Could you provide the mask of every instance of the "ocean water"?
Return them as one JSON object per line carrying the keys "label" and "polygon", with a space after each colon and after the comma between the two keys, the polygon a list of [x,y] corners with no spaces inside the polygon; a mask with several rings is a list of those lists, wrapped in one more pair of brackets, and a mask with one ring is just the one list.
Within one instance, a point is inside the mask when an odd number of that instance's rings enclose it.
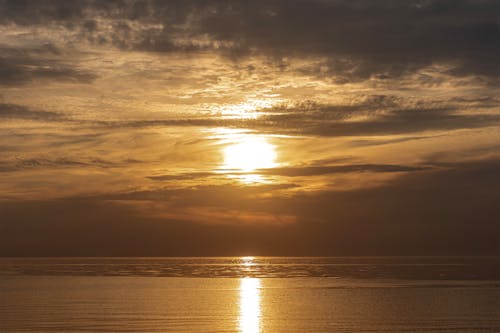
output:
{"label": "ocean water", "polygon": [[52,258],[0,259],[0,332],[240,332],[245,333],[268,332],[500,332],[500,258],[416,257],[406,258],[384,257],[358,258],[305,258],[234,257],[230,258]]}

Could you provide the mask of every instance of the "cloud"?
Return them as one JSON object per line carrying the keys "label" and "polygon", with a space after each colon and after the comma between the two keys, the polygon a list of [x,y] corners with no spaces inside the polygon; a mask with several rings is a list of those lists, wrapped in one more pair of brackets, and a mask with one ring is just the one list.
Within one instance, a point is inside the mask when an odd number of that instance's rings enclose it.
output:
{"label": "cloud", "polygon": [[424,140],[434,138],[443,137],[447,134],[443,134],[439,135],[425,136],[426,135],[418,136],[408,136],[389,139],[382,139],[378,138],[374,139],[359,139],[351,140],[348,144],[349,146],[354,147],[378,146],[383,145],[390,144],[407,142],[412,141]]}
{"label": "cloud", "polygon": [[172,126],[190,126],[213,127],[245,128],[266,133],[329,136],[358,136],[407,134],[425,131],[446,131],[460,129],[470,129],[500,125],[500,115],[493,109],[478,113],[463,113],[465,106],[458,105],[442,101],[435,105],[424,101],[406,105],[390,98],[383,98],[381,103],[374,101],[349,104],[321,104],[309,102],[290,105],[283,105],[259,110],[259,117],[246,119],[222,118],[218,116],[207,116],[195,118],[171,119],[155,119],[132,121],[98,121],[93,123],[97,126],[113,128]]}
{"label": "cloud", "polygon": [[219,174],[212,172],[193,172],[189,173],[173,174],[171,175],[169,174],[153,176],[148,176],[147,178],[152,180],[159,181],[185,180],[188,180],[202,178],[214,176],[216,176]]}
{"label": "cloud", "polygon": [[26,120],[49,121],[59,121],[65,119],[65,118],[62,114],[54,112],[38,110],[34,110],[30,108],[14,104],[0,103],[0,119],[21,119]]}
{"label": "cloud", "polygon": [[53,20],[71,20],[77,18],[82,17],[84,8],[91,2],[87,1],[79,3],[70,3],[66,1],[58,0],[26,1],[2,0],[0,3],[0,19],[4,24],[14,22],[18,24],[32,25],[33,24],[42,24],[47,23]]}
{"label": "cloud", "polygon": [[281,167],[269,169],[264,169],[258,170],[258,174],[271,175],[275,175],[292,177],[305,176],[312,176],[333,174],[340,173],[365,172],[385,173],[421,171],[426,169],[425,167],[417,166],[408,166],[384,164],[354,164],[352,165],[317,166],[293,167]]}
{"label": "cloud", "polygon": [[[428,168],[420,166],[408,166],[384,164],[353,164],[351,165],[335,165],[317,166],[313,165],[307,166],[280,167],[268,169],[257,169],[254,173],[261,175],[267,175],[292,177],[325,175],[343,173],[366,172],[384,173],[403,172],[421,171]],[[209,177],[231,175],[240,175],[249,174],[246,172],[239,172],[235,170],[224,170],[224,173],[216,172],[196,172],[176,174],[169,174],[153,176],[149,176],[146,178],[157,181],[167,181],[190,180]]]}
{"label": "cloud", "polygon": [[[497,126],[500,121],[496,108],[498,105],[478,105],[472,106],[468,103],[460,103],[445,99],[434,101],[433,100],[404,98],[387,95],[369,95],[361,98],[353,99],[350,104],[322,104],[309,101],[290,105],[282,105],[262,110],[263,115],[255,120],[245,120],[245,127],[263,130],[267,128],[286,133],[328,136],[345,136],[380,135],[417,133],[424,131],[434,131]],[[481,113],[465,113],[472,109],[481,110]]]}
{"label": "cloud", "polygon": [[0,160],[0,172],[12,172],[37,169],[49,169],[88,168],[92,167],[105,168],[113,168],[127,166],[136,163],[141,163],[141,161],[128,159],[127,160],[117,161],[106,160],[101,158],[83,157],[77,158],[59,157],[47,158],[43,157],[23,158],[16,157],[18,158],[12,159]]}
{"label": "cloud", "polygon": [[45,45],[39,48],[20,48],[0,46],[0,52],[3,54],[0,58],[0,86],[13,86],[27,84],[39,81],[54,81],[80,83],[89,83],[96,79],[97,75],[86,70],[79,69],[66,63],[60,59],[62,56],[58,54],[59,50],[52,45]]}
{"label": "cloud", "polygon": [[264,55],[276,60],[276,64],[286,67],[288,59],[317,59],[317,65],[304,68],[305,74],[328,76],[341,83],[377,78],[396,78],[436,64],[448,64],[447,74],[457,77],[475,75],[497,82],[500,71],[497,60],[500,53],[498,13],[500,4],[496,1],[411,1],[404,2],[389,0],[373,2],[276,0],[272,1],[171,1],[167,2],[149,1],[81,1],[74,3],[63,1],[17,1],[3,0],[0,4],[0,22],[27,26],[61,24],[67,28],[79,32],[78,37],[96,44],[108,43],[123,49],[153,52],[197,52],[201,50],[220,52],[234,59],[252,55]]}
{"label": "cloud", "polygon": [[305,128],[303,132],[309,134],[342,136],[365,135],[379,135],[396,134],[413,133],[425,131],[450,130],[493,126],[497,126],[500,122],[500,116],[492,114],[488,115],[464,115],[456,114],[448,110],[402,110],[373,118],[375,119],[353,122],[335,122],[323,124],[314,124],[308,128]]}
{"label": "cloud", "polygon": [[324,57],[325,61],[317,68],[350,81],[366,79],[373,75],[398,76],[432,64],[441,62],[454,64],[453,75],[477,75],[497,77],[500,72],[495,59],[500,51],[498,42],[499,30],[497,16],[499,5],[497,1],[428,1],[425,6],[417,6],[415,2],[379,1],[375,2],[323,1],[275,1],[271,2],[239,2],[221,5],[202,20],[202,30],[217,39],[232,42],[247,53],[260,52],[278,57]]}

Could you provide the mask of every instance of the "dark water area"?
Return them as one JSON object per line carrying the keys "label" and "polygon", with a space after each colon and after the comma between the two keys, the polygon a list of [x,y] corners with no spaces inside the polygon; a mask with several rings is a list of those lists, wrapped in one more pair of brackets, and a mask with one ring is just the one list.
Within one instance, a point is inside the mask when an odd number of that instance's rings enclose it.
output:
{"label": "dark water area", "polygon": [[292,257],[226,257],[204,258],[198,258],[6,258],[0,259],[0,275],[96,276],[194,277],[248,277],[271,278],[308,277],[321,277],[359,279],[394,279],[417,280],[483,280],[500,281],[500,257]]}
{"label": "dark water area", "polygon": [[500,260],[496,257],[466,258],[451,257],[399,258],[394,257],[360,258],[299,258],[234,257],[224,258],[0,258],[0,332],[238,332],[242,333],[279,332],[500,332]]}

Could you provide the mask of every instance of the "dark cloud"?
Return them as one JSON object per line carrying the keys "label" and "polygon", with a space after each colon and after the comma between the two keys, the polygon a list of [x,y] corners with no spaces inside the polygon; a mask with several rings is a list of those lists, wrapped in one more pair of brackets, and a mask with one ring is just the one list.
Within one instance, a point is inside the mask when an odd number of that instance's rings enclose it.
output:
{"label": "dark cloud", "polygon": [[387,1],[368,2],[362,1],[273,1],[269,2],[239,2],[220,5],[218,9],[207,15],[202,22],[202,30],[220,40],[230,41],[248,53],[260,52],[278,57],[291,57],[296,56],[308,58],[312,56],[326,57],[325,61],[312,71],[322,71],[348,81],[366,79],[374,75],[389,77],[399,76],[431,64],[443,62],[456,65],[453,70],[454,75],[479,75],[497,77],[500,72],[496,59],[500,53],[498,15],[500,4],[496,1],[429,1],[423,6],[417,6],[415,2]]}
{"label": "dark cloud", "polygon": [[39,24],[47,24],[54,20],[73,20],[82,17],[85,6],[86,7],[91,3],[90,1],[74,2],[70,2],[62,0],[43,0],[39,1],[21,0],[2,0],[0,3],[0,22],[4,23],[13,23],[26,25]]}
{"label": "dark cloud", "polygon": [[20,48],[4,47],[0,46],[0,85],[9,86],[26,84],[36,82],[42,80],[83,83],[89,83],[96,79],[97,75],[86,70],[79,69],[66,63],[60,59],[59,50],[54,46],[49,44],[38,48]]}
{"label": "dark cloud", "polygon": [[[112,43],[120,48],[159,52],[185,52],[203,49],[219,50],[233,58],[258,54],[268,56],[285,66],[287,58],[322,59],[317,65],[303,68],[303,73],[332,77],[338,82],[349,82],[363,80],[373,77],[393,79],[433,64],[446,64],[452,66],[446,71],[451,75],[458,76],[477,75],[497,82],[500,71],[497,60],[500,54],[500,32],[498,20],[499,1],[446,0],[421,2],[417,1],[307,1],[297,0],[251,1],[156,1],[150,0],[86,1],[73,2],[61,1],[17,1],[3,0],[0,4],[0,22],[22,24],[49,24],[55,22],[80,31],[83,37],[94,43]],[[100,26],[98,18],[113,20],[112,30]],[[130,22],[139,23],[132,29]],[[205,44],[197,43],[204,38]]]}
{"label": "dark cloud", "polygon": [[54,112],[38,110],[34,110],[20,105],[12,104],[0,103],[0,119],[22,119],[26,120],[49,121],[56,121],[63,120],[64,116],[58,113]]}
{"label": "dark cloud", "polygon": [[365,139],[351,140],[348,145],[354,147],[377,146],[389,144],[400,143],[412,141],[424,140],[432,138],[436,138],[445,136],[445,134],[441,135],[437,135],[427,136],[424,135],[420,136],[407,136],[398,138],[388,139]]}
{"label": "dark cloud", "polygon": [[456,114],[448,110],[402,110],[400,111],[378,116],[373,119],[369,120],[347,123],[349,122],[336,122],[324,124],[313,124],[308,128],[303,129],[305,133],[319,135],[347,136],[358,135],[376,135],[397,134],[412,133],[425,131],[448,130],[494,126],[500,124],[500,116],[496,115],[466,115]]}
{"label": "dark cloud", "polygon": [[70,2],[63,0],[0,0],[0,23],[14,23],[22,25],[36,25],[54,23],[74,24],[68,27],[74,27],[83,22],[85,27],[89,30],[95,30],[97,26],[96,22],[91,22],[96,18],[108,18],[118,20],[131,20],[145,23],[150,22],[167,22],[179,24],[184,23],[189,15],[198,8],[204,8],[209,2],[196,1],[172,0],[167,2],[155,0],[84,0],[76,2]]}
{"label": "dark cloud", "polygon": [[386,135],[416,133],[424,131],[436,131],[487,127],[500,125],[500,115],[487,111],[483,113],[467,114],[459,111],[464,111],[463,106],[448,104],[444,101],[435,105],[417,102],[407,105],[401,104],[389,98],[388,102],[383,97],[380,103],[372,99],[368,102],[356,103],[348,105],[337,105],[319,104],[310,102],[289,106],[280,106],[261,110],[261,115],[255,119],[224,119],[218,116],[200,118],[166,119],[130,121],[107,121],[93,122],[98,126],[114,128],[168,126],[191,126],[214,127],[245,128],[276,134],[303,134],[325,136],[345,136]]}
{"label": "dark cloud", "polygon": [[297,186],[293,184],[279,184],[252,186],[248,186],[233,184],[228,185],[200,185],[189,188],[173,189],[168,189],[137,191],[122,193],[112,193],[105,195],[95,196],[89,199],[119,201],[164,201],[177,200],[176,203],[180,206],[187,206],[194,207],[198,204],[205,204],[209,203],[214,206],[224,206],[229,201],[241,208],[247,208],[252,206],[255,202],[251,202],[251,198],[255,199],[259,194],[281,190],[293,189]]}
{"label": "dark cloud", "polygon": [[276,175],[292,177],[303,176],[309,176],[324,175],[340,173],[365,172],[385,173],[404,172],[418,171],[425,170],[425,167],[415,166],[408,166],[384,164],[355,164],[351,165],[318,166],[290,167],[281,167],[269,169],[263,169],[258,171],[259,174],[272,175]]}
{"label": "dark cloud", "polygon": [[31,169],[56,169],[61,168],[65,169],[70,168],[89,168],[93,167],[102,168],[115,168],[142,162],[138,160],[130,159],[119,161],[114,161],[103,159],[98,157],[76,158],[60,157],[48,158],[44,157],[26,158],[18,158],[5,160],[0,160],[0,172],[10,172],[21,171]]}
{"label": "dark cloud", "polygon": [[500,124],[500,116],[496,114],[494,108],[489,109],[485,107],[481,113],[469,114],[461,112],[470,109],[470,105],[453,103],[447,100],[437,101],[416,100],[409,102],[401,98],[383,95],[367,96],[348,105],[336,104],[330,105],[307,102],[289,106],[285,105],[263,110],[265,115],[255,120],[244,120],[246,127],[264,130],[271,127],[275,131],[281,131],[292,133],[331,136],[381,135],[415,133],[425,131],[431,131],[448,130],[494,126]]}
{"label": "dark cloud", "polygon": [[187,173],[168,175],[169,174],[164,175],[150,176],[146,178],[157,181],[169,181],[184,180],[188,180],[202,178],[216,176],[219,174],[212,172],[190,172],[192,173]]}
{"label": "dark cloud", "polygon": [[[408,172],[425,170],[425,167],[417,166],[387,165],[388,164],[354,164],[350,165],[316,166],[313,165],[309,166],[280,167],[269,169],[261,169],[255,170],[255,173],[262,175],[271,175],[292,177],[307,176],[314,176],[341,173],[364,172],[389,173],[398,172]],[[225,174],[239,175],[248,174],[245,172],[239,172],[236,170],[217,170],[220,172],[195,172],[170,175],[168,174],[164,175],[152,176],[146,178],[157,181],[168,181],[187,180],[217,176],[221,176],[221,171]]]}

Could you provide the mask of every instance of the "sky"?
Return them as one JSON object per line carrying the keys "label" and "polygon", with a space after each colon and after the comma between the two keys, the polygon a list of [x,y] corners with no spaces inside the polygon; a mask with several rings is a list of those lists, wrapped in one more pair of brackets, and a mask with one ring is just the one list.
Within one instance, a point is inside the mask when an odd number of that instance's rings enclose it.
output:
{"label": "sky", "polygon": [[500,247],[500,1],[477,0],[359,1],[314,0],[196,1],[112,0],[108,1],[0,0],[0,256],[220,256],[243,255],[499,255]]}

